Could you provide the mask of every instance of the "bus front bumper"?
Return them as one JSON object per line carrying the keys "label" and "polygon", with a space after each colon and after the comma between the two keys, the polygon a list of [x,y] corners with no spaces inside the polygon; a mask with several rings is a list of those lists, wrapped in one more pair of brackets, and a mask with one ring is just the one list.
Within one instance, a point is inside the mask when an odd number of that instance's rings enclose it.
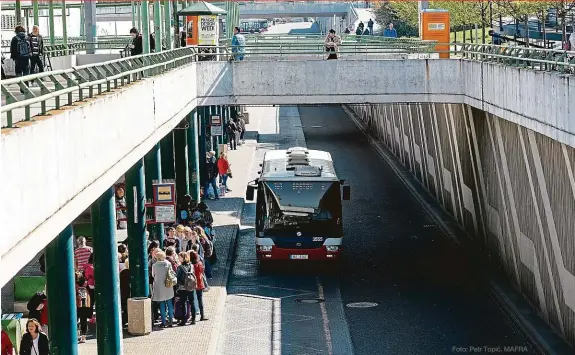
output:
{"label": "bus front bumper", "polygon": [[267,260],[292,260],[296,261],[303,260],[319,261],[328,260],[337,260],[340,258],[341,248],[340,246],[336,251],[328,251],[325,245],[319,248],[307,249],[291,249],[277,248],[276,246],[272,246],[271,251],[266,250],[264,251],[259,245],[256,251],[258,260],[264,261]]}

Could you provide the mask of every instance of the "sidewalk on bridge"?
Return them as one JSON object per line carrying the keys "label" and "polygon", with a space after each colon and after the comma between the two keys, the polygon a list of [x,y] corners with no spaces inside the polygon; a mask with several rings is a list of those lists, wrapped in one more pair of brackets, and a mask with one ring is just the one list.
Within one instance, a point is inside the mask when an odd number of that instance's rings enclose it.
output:
{"label": "sidewalk on bridge", "polygon": [[[245,186],[252,178],[253,165],[257,142],[257,133],[260,121],[264,116],[256,109],[250,113],[250,122],[246,127],[248,131],[244,145],[238,146],[237,150],[228,152],[229,159],[233,173],[233,178],[228,180],[228,185],[232,191],[228,193],[219,200],[206,202],[213,214],[216,234],[215,246],[217,250],[218,260],[213,269],[213,279],[209,280],[210,290],[204,294],[203,298],[207,321],[181,327],[177,326],[153,331],[150,335],[135,337],[124,332],[124,355],[164,354],[169,355],[182,350],[182,346],[186,347],[184,351],[186,355],[196,355],[215,354],[223,322],[225,302],[227,295],[226,287],[235,249],[236,240],[240,226],[240,221],[244,203]],[[96,339],[93,332],[86,343],[79,345],[79,355],[97,355]]]}

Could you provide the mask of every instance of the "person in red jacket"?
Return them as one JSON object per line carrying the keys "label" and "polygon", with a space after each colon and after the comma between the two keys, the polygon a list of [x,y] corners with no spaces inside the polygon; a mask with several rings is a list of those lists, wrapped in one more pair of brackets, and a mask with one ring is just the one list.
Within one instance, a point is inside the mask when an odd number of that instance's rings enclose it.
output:
{"label": "person in red jacket", "polygon": [[228,175],[230,171],[230,165],[225,154],[226,153],[221,153],[219,158],[217,162],[219,176],[220,178],[220,182],[225,188],[227,193],[231,191],[227,186],[227,183]]}
{"label": "person in red jacket", "polygon": [[[196,294],[201,317],[200,320],[201,321],[209,320],[205,316],[204,312],[203,297],[203,290],[205,289],[204,278],[204,266],[200,260],[199,256],[193,249],[190,253],[190,260],[193,266],[197,282],[196,287]],[[195,312],[191,312],[192,314],[192,324],[195,324],[195,319],[196,315]]]}
{"label": "person in red jacket", "polygon": [[0,355],[13,355],[14,347],[7,333],[3,330],[2,329],[1,336],[1,350]]}

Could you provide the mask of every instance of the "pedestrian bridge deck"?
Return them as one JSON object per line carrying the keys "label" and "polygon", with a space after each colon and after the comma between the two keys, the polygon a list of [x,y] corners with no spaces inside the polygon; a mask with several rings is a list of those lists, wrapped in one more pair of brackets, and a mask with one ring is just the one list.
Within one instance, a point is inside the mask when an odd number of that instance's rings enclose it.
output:
{"label": "pedestrian bridge deck", "polygon": [[[4,200],[18,202],[3,204],[1,213],[5,236],[1,241],[3,267],[2,284],[6,283],[16,272],[98,197],[197,106],[214,105],[240,105],[404,103],[435,102],[466,103],[541,133],[571,146],[575,146],[575,108],[571,105],[575,84],[573,76],[552,72],[527,70],[499,64],[459,59],[393,59],[347,58],[343,55],[340,61],[267,59],[252,59],[239,62],[212,61],[181,63],[182,59],[166,58],[160,65],[180,64],[180,66],[161,74],[114,89],[113,83],[127,74],[113,76],[113,67],[102,70],[109,78],[99,80],[103,92],[111,82],[110,91],[50,112],[50,116],[36,116],[35,120],[19,123],[16,128],[2,129],[2,167],[4,180],[11,183],[2,185]],[[97,71],[90,69],[95,80],[99,78]],[[541,86],[554,89],[541,90]],[[139,72],[135,68],[131,75]]]}

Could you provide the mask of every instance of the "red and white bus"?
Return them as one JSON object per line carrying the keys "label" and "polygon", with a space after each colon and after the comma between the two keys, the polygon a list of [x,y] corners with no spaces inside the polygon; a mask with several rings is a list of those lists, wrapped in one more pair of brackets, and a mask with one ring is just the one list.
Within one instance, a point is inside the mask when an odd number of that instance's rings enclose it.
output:
{"label": "red and white bus", "polygon": [[256,214],[256,251],[259,262],[270,260],[338,260],[340,255],[343,235],[342,200],[350,200],[350,187],[337,177],[331,156],[328,152],[297,147],[286,150],[278,150],[267,152],[261,165],[260,177],[249,183],[246,194],[246,200],[252,200],[257,189]]}

